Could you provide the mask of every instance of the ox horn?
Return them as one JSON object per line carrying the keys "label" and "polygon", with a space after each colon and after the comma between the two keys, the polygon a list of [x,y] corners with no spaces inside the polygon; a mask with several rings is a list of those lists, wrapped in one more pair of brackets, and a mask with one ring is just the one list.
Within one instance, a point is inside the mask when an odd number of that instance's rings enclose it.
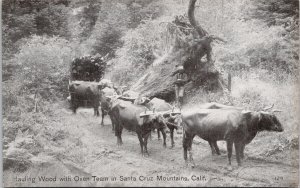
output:
{"label": "ox horn", "polygon": [[274,105],[273,103],[270,107],[266,107],[262,110],[265,111],[269,110],[274,107]]}
{"label": "ox horn", "polygon": [[176,117],[176,115],[172,115],[172,113],[170,113],[170,117],[173,119],[177,118]]}
{"label": "ox horn", "polygon": [[271,111],[274,113],[277,112],[282,112],[282,110],[276,109],[275,109]]}

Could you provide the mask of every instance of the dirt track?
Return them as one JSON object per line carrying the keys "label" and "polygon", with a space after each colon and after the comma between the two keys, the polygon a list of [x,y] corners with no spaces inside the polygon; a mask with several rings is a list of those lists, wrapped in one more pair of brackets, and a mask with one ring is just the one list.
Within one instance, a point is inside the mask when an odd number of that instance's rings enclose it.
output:
{"label": "dirt track", "polygon": [[[126,185],[130,186],[135,185],[149,186],[153,185],[168,186],[258,186],[295,186],[298,168],[279,162],[277,163],[273,161],[252,159],[248,157],[244,162],[243,167],[238,168],[234,157],[233,170],[228,170],[227,165],[227,157],[224,145],[220,144],[223,152],[221,156],[212,156],[209,146],[206,142],[196,138],[193,148],[196,168],[186,167],[184,161],[181,140],[181,133],[175,136],[176,147],[171,150],[169,136],[167,142],[168,147],[163,149],[162,141],[157,139],[157,135],[153,133],[152,138],[148,145],[150,157],[142,157],[140,153],[140,148],[137,136],[133,133],[124,131],[123,136],[123,140],[124,144],[119,148],[116,144],[116,138],[112,132],[109,119],[106,117],[105,126],[101,127],[98,122],[87,124],[85,134],[90,136],[84,136],[83,142],[92,145],[97,148],[102,149],[93,156],[85,169],[93,175],[100,177],[114,176],[120,179],[120,176],[135,177],[137,181],[130,181],[135,178],[128,178],[128,181],[117,183],[117,185]],[[183,177],[187,177],[189,181],[158,181],[156,176],[173,177],[171,176]],[[148,177],[148,181],[140,181],[138,176],[143,176]],[[106,183],[98,182],[98,186],[108,185],[112,185],[112,182]],[[191,176],[199,177],[198,180],[193,181]],[[106,154],[101,156],[101,152]]]}
{"label": "dirt track", "polygon": [[[105,127],[100,127],[100,118],[92,117],[93,110],[81,109],[76,116],[69,111],[63,111],[60,116],[72,134],[78,134],[80,142],[77,157],[70,153],[66,153],[64,157],[60,157],[61,166],[51,167],[39,167],[39,170],[32,170],[21,175],[39,176],[42,173],[49,174],[49,169],[56,169],[51,174],[59,177],[63,175],[70,175],[73,179],[70,182],[42,183],[35,186],[55,186],[59,185],[70,186],[146,186],[293,186],[297,186],[298,166],[294,166],[286,161],[278,160],[269,160],[266,158],[257,158],[246,154],[251,153],[251,147],[245,151],[247,159],[244,161],[243,166],[238,168],[236,162],[234,154],[233,156],[233,169],[229,170],[227,164],[226,148],[224,143],[220,142],[218,143],[222,152],[222,156],[212,156],[208,143],[200,139],[195,139],[193,146],[194,158],[197,167],[192,168],[185,165],[183,158],[183,154],[181,140],[181,134],[175,134],[175,140],[176,146],[172,149],[168,148],[170,147],[169,133],[167,141],[167,148],[163,148],[162,141],[157,139],[157,135],[152,133],[152,139],[148,143],[149,157],[141,157],[140,148],[137,136],[133,133],[124,130],[122,136],[124,144],[120,147],[116,145],[116,138],[112,132],[109,118],[105,117]],[[81,181],[74,181],[75,176],[82,177]],[[182,180],[174,180],[174,176],[180,178]],[[108,177],[107,181],[99,181],[106,179],[103,177]],[[116,181],[111,180],[112,177],[116,177]],[[9,176],[10,172],[5,174]],[[25,184],[16,184],[19,185],[27,185]],[[96,177],[99,178],[97,182]]]}

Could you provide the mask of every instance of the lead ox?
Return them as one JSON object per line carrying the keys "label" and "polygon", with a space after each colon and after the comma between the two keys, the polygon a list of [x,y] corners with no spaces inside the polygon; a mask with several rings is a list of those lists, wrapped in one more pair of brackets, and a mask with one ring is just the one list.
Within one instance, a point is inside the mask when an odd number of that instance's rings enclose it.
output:
{"label": "lead ox", "polygon": [[250,143],[254,138],[256,136],[257,132],[266,130],[271,131],[282,132],[283,129],[281,124],[275,115],[267,112],[261,111],[260,112],[244,111],[233,109],[197,109],[183,112],[182,113],[182,123],[184,130],[183,140],[184,158],[187,163],[187,151],[189,151],[190,157],[190,162],[193,162],[192,152],[192,144],[193,138],[197,135],[210,143],[215,143],[219,140],[225,140],[227,144],[227,148],[228,154],[229,165],[231,165],[232,148],[233,144],[234,144],[236,152],[236,156],[237,162],[240,167],[241,163],[241,160],[244,156],[244,151],[245,145]]}
{"label": "lead ox", "polygon": [[143,106],[130,103],[132,102],[117,100],[118,101],[113,103],[111,113],[113,118],[112,119],[115,123],[115,134],[117,137],[117,144],[120,145],[123,143],[121,137],[123,128],[127,129],[127,130],[136,132],[140,143],[141,151],[142,155],[148,154],[147,145],[147,141],[151,131],[154,128],[160,129],[164,130],[166,126],[165,122],[161,115],[157,114],[158,115],[151,115],[143,117],[140,117],[140,113],[148,109]]}
{"label": "lead ox", "polygon": [[[235,110],[242,110],[242,108],[238,107],[231,106],[218,103],[214,102],[210,102],[212,103],[204,103],[197,106],[198,108],[203,109],[225,109],[230,110],[228,109]],[[210,141],[209,144],[211,148],[212,153],[213,155],[215,154],[219,155],[221,154],[217,144],[217,141]]]}
{"label": "lead ox", "polygon": [[100,98],[100,94],[99,87],[98,83],[94,82],[76,81],[74,81],[69,83],[69,85],[70,99],[73,112],[76,113],[77,108],[81,106],[86,107],[93,107],[94,109],[94,115],[100,116],[99,115],[99,111],[98,109],[100,104],[99,102]]}

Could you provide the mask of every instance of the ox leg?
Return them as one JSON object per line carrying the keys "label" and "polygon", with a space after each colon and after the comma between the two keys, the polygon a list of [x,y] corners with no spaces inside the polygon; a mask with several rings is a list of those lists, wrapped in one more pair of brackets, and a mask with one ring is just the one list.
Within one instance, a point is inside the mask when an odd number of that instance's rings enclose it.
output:
{"label": "ox leg", "polygon": [[73,112],[75,115],[78,107],[77,104],[73,104],[72,107]]}
{"label": "ox leg", "polygon": [[161,130],[157,129],[158,140],[161,140],[160,131]]}
{"label": "ox leg", "polygon": [[212,155],[215,155],[216,153],[214,146],[212,141],[208,141],[212,152]]}
{"label": "ox leg", "polygon": [[227,140],[227,147],[228,157],[229,165],[231,165],[231,161],[232,151],[233,141],[229,140]]}
{"label": "ox leg", "polygon": [[193,156],[192,151],[192,142],[195,135],[189,135],[189,134],[185,132],[183,138],[183,142],[184,154],[184,158],[186,162],[187,166],[188,164],[187,155],[187,151],[189,154],[189,161],[193,164],[192,167],[194,166]]}
{"label": "ox leg", "polygon": [[149,137],[151,141],[152,139],[152,133],[151,135],[152,131],[154,134],[155,130],[156,129],[152,129],[150,132],[150,136]]}
{"label": "ox leg", "polygon": [[149,133],[147,133],[144,137],[144,143],[143,141],[144,145],[144,154],[147,154],[149,157],[149,154],[147,148],[147,144],[148,138],[151,133],[150,131]]}
{"label": "ox leg", "polygon": [[171,128],[170,131],[171,143],[171,147],[172,149],[175,145],[174,140],[174,128]]}
{"label": "ox leg", "polygon": [[115,129],[115,124],[112,120],[112,124],[111,122],[112,126],[112,133]]}
{"label": "ox leg", "polygon": [[94,116],[99,116],[99,113],[98,106],[94,106]]}
{"label": "ox leg", "polygon": [[241,167],[241,157],[242,143],[238,142],[235,142],[234,144],[236,152],[236,159],[239,167],[240,165]]}
{"label": "ox leg", "polygon": [[104,126],[104,116],[105,116],[104,112],[105,114],[104,110],[102,110],[102,114],[100,115],[102,115],[101,126]]}
{"label": "ox leg", "polygon": [[119,146],[123,144],[121,136],[123,127],[122,126],[118,126],[115,130],[115,134],[117,137],[117,145]]}
{"label": "ox leg", "polygon": [[97,105],[96,110],[96,114],[98,118],[100,115],[99,111],[99,107]]}
{"label": "ox leg", "polygon": [[241,159],[244,159],[244,153],[245,145],[243,144],[241,148],[241,152],[240,155]]}
{"label": "ox leg", "polygon": [[114,132],[115,128],[115,123],[116,123],[114,118],[112,114],[110,113],[108,114],[111,121],[112,127],[112,132]]}
{"label": "ox leg", "polygon": [[220,151],[217,144],[217,141],[213,141],[212,143],[217,154],[217,155],[221,155]]}
{"label": "ox leg", "polygon": [[163,136],[163,147],[166,148],[166,134],[164,130],[162,129],[158,130],[160,129],[156,130],[159,132],[160,130]]}
{"label": "ox leg", "polygon": [[140,133],[136,133],[138,134],[138,138],[140,143],[141,151],[142,156],[144,156],[144,149],[143,151],[144,146],[143,139]]}
{"label": "ox leg", "polygon": [[183,136],[183,143],[184,155],[184,159],[187,164],[187,150],[189,139],[186,135],[186,132]]}

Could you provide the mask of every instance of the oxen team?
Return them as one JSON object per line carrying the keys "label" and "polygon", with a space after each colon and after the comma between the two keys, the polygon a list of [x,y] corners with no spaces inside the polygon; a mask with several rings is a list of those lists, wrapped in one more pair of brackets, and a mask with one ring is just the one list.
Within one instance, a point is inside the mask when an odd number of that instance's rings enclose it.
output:
{"label": "oxen team", "polygon": [[156,128],[159,138],[161,132],[163,137],[163,146],[166,147],[166,129],[168,128],[170,132],[171,143],[171,147],[174,147],[174,129],[183,128],[183,148],[184,158],[187,163],[193,163],[192,148],[193,138],[197,135],[208,142],[213,154],[221,155],[216,141],[222,140],[226,141],[229,164],[231,166],[232,147],[235,147],[237,163],[241,166],[241,161],[244,157],[244,151],[245,145],[250,143],[259,131],[270,131],[283,132],[283,127],[273,112],[266,112],[271,108],[260,111],[247,111],[237,107],[214,103],[207,103],[195,106],[191,108],[176,109],[164,100],[156,98],[150,99],[130,90],[123,92],[125,87],[116,87],[108,80],[104,79],[98,83],[91,82],[74,81],[69,84],[70,100],[72,109],[75,114],[78,106],[93,107],[95,115],[99,116],[98,108],[101,106],[102,117],[101,124],[103,127],[105,114],[109,116],[111,120],[112,128],[117,138],[117,145],[122,145],[122,132],[123,128],[130,131],[136,132],[139,140],[142,155],[148,155],[147,144],[148,139],[152,131]]}

